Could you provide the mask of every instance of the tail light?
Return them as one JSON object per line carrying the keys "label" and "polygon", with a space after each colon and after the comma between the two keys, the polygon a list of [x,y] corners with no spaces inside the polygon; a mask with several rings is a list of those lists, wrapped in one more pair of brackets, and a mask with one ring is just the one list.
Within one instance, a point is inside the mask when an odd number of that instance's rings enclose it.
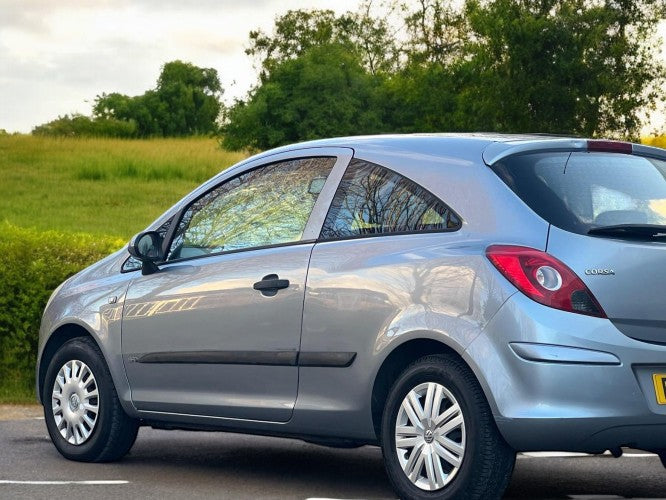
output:
{"label": "tail light", "polygon": [[607,140],[587,140],[587,150],[591,152],[605,152],[616,153],[633,154],[633,147],[631,143]]}
{"label": "tail light", "polygon": [[568,267],[562,262],[545,252],[530,248],[518,246],[500,245],[492,245],[486,249],[486,255],[493,265],[514,285],[524,294],[533,300],[544,305],[565,311],[605,318],[605,313],[596,299],[579,277]]}

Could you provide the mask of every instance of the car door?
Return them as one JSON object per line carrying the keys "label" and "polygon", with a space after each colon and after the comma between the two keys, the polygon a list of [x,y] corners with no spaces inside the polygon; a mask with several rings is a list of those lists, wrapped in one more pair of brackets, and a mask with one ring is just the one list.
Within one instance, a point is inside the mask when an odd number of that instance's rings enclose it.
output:
{"label": "car door", "polygon": [[130,284],[125,301],[122,325],[122,352],[134,404],[139,411],[160,412],[281,422],[289,420],[295,403],[298,383],[297,359],[300,342],[305,282],[311,250],[338,182],[351,156],[352,150],[337,148],[317,148],[277,155],[251,163],[240,170],[236,169],[212,189],[185,205],[178,215],[167,237],[167,255],[158,272],[144,276],[138,275]]}

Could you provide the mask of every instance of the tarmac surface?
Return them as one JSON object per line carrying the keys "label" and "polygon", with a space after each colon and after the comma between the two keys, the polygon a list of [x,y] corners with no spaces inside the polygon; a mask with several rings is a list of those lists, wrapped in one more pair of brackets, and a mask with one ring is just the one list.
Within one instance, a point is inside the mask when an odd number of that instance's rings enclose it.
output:
{"label": "tarmac surface", "polygon": [[[171,498],[344,499],[396,498],[390,487],[384,470],[380,449],[368,446],[355,449],[333,449],[293,440],[225,433],[170,431],[141,428],[137,442],[127,457],[120,462],[108,464],[91,464],[71,462],[61,457],[51,443],[38,407],[9,410],[0,406],[0,499],[80,498],[84,499],[133,498],[166,500]],[[610,456],[575,456],[559,454],[519,455],[513,477],[505,498],[538,499],[577,499],[666,498],[666,471],[656,456],[635,450],[628,450],[622,458],[616,460]]]}

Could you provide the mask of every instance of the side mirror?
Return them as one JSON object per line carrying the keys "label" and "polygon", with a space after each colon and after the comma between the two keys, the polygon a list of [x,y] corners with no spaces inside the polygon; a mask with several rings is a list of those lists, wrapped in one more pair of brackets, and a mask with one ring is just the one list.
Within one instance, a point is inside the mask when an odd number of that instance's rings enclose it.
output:
{"label": "side mirror", "polygon": [[156,263],[162,261],[164,257],[162,249],[163,238],[156,231],[147,231],[136,235],[131,240],[128,246],[128,250],[131,255],[142,262],[142,275],[151,274],[159,270]]}

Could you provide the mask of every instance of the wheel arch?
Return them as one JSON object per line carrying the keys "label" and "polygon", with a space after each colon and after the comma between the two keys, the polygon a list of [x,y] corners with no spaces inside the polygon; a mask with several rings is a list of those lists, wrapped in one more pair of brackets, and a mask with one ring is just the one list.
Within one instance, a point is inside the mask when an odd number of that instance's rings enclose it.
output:
{"label": "wheel arch", "polygon": [[[389,372],[391,364],[395,367],[411,363],[414,356],[423,361],[409,369],[404,378],[400,377],[399,392],[387,391],[390,395],[385,403],[373,409],[373,414],[381,417],[381,424],[375,424],[382,449],[388,477],[401,498],[425,498],[432,495],[449,497],[498,498],[504,491],[509,482],[515,461],[515,452],[507,443],[498,429],[490,406],[485,403],[487,396],[464,354],[444,343],[427,339],[418,339],[405,342],[391,352],[380,369],[379,375]],[[423,421],[418,429],[416,410],[408,418],[416,426],[408,432],[418,438],[411,444],[406,443],[412,439],[404,439],[399,451],[398,444],[402,433],[396,426],[411,424],[397,421],[409,391],[413,402],[413,391],[431,381],[458,389],[461,394],[451,391],[456,397],[463,396],[464,404],[457,409],[460,420],[455,426],[465,426],[474,437],[471,442],[462,436],[460,442],[460,460],[455,464],[458,468],[456,477],[446,476],[444,484],[438,486],[436,468],[430,466],[430,471],[418,472],[419,466],[407,471],[405,465],[418,463],[411,460],[414,452],[420,454],[428,442],[428,432],[432,432],[432,439],[439,440],[436,434],[439,425],[431,427],[433,420]],[[435,422],[453,407],[441,407],[438,403],[436,416],[427,413],[423,418],[435,418]],[[424,492],[425,488],[416,482],[425,479],[435,491]],[[408,459],[405,463],[405,457],[400,450],[411,447]],[[428,376],[443,377],[442,382]],[[426,357],[419,355],[428,349]],[[405,360],[394,361],[402,355]],[[417,398],[425,397],[427,404],[427,397],[421,393]],[[421,411],[429,408],[426,403]],[[381,411],[385,405],[389,411]],[[443,459],[453,465],[448,459]]]}
{"label": "wheel arch", "polygon": [[50,361],[58,350],[67,342],[75,338],[87,337],[93,340],[102,351],[101,345],[92,333],[85,327],[77,323],[65,323],[56,328],[49,337],[41,353],[37,378],[37,397],[40,403],[43,403],[42,398],[45,377]]}
{"label": "wheel arch", "polygon": [[431,354],[449,354],[457,358],[466,365],[479,383],[492,409],[494,401],[487,392],[485,384],[480,380],[476,371],[470,364],[463,354],[449,345],[439,340],[425,337],[409,339],[395,347],[385,358],[376,374],[372,389],[371,407],[372,421],[376,436],[380,434],[383,409],[391,387],[393,383],[404,369],[419,358]]}

